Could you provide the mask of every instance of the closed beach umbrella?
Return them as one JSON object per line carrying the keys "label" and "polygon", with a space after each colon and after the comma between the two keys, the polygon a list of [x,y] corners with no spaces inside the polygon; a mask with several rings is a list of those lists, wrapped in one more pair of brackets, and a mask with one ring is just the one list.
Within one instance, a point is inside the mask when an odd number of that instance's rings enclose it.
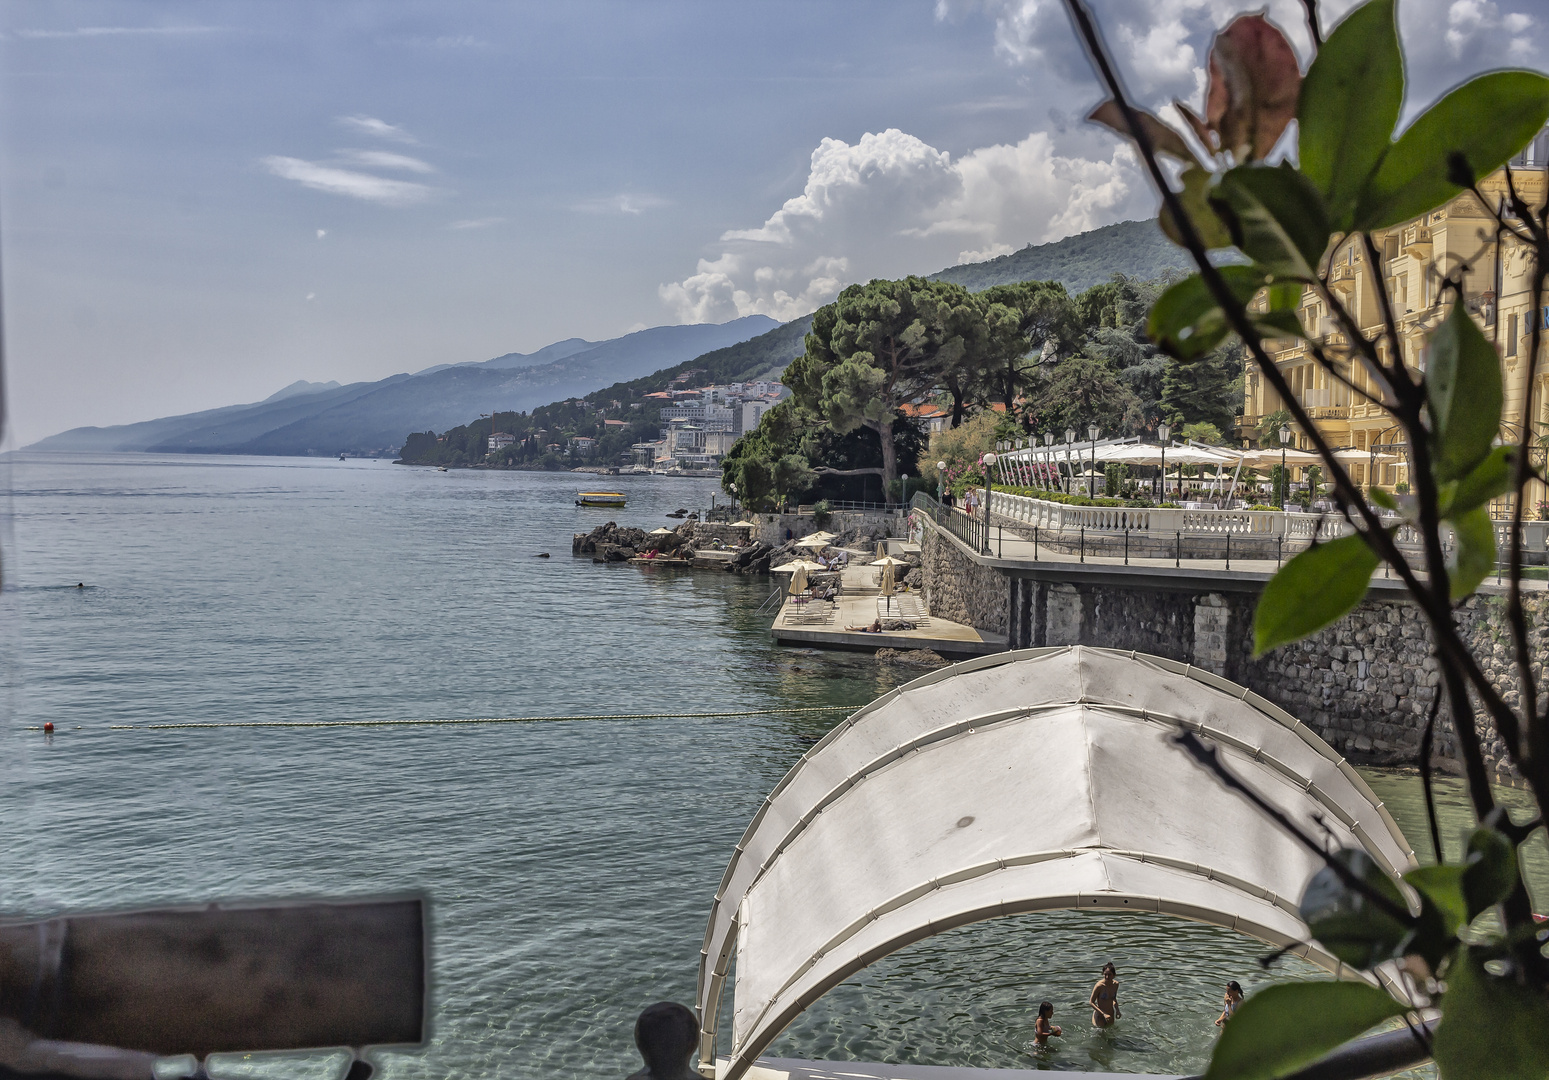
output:
{"label": "closed beach umbrella", "polygon": [[895,591],[895,573],[894,568],[896,560],[887,559],[883,568],[879,594],[884,597],[891,597]]}
{"label": "closed beach umbrella", "polygon": [[790,588],[790,592],[794,594],[804,591],[808,588],[808,572],[804,563],[798,565],[793,575]]}

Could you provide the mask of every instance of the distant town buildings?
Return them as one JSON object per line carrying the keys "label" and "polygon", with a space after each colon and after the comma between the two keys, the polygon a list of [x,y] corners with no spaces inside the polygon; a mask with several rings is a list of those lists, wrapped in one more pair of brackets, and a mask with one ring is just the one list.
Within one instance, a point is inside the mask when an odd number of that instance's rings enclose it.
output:
{"label": "distant town buildings", "polygon": [[512,434],[504,432],[493,432],[488,439],[488,448],[491,453],[511,446],[516,442],[515,438]]}
{"label": "distant town buildings", "polygon": [[645,395],[647,399],[662,403],[661,426],[657,440],[633,444],[632,456],[636,465],[658,469],[675,468],[716,468],[739,436],[756,428],[764,413],[791,393],[783,384],[764,380],[693,387],[686,386],[693,373],[678,376],[670,389]]}

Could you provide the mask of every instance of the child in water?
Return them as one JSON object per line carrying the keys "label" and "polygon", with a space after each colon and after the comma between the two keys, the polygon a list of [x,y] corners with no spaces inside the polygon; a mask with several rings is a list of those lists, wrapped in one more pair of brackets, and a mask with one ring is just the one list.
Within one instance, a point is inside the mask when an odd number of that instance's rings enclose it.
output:
{"label": "child in water", "polygon": [[1224,1009],[1215,1022],[1216,1027],[1222,1026],[1232,1017],[1244,998],[1243,990],[1238,982],[1234,980],[1227,983],[1224,995]]}
{"label": "child in water", "polygon": [[1094,987],[1089,1002],[1093,1010],[1093,1025],[1097,1027],[1106,1027],[1112,1025],[1121,1016],[1117,1003],[1118,985],[1115,966],[1111,962],[1104,965],[1101,979]]}
{"label": "child in water", "polygon": [[1035,1022],[1035,1042],[1038,1047],[1046,1047],[1050,1036],[1062,1036],[1062,1029],[1058,1026],[1051,1023],[1053,1011],[1053,1004],[1048,1001],[1043,1001],[1039,1006],[1037,1018]]}

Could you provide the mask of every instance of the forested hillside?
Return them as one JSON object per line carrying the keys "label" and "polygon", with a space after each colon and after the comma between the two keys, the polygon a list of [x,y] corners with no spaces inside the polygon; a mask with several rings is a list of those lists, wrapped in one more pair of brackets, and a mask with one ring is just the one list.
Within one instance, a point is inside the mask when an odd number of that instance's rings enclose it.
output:
{"label": "forested hillside", "polygon": [[588,395],[535,408],[529,412],[498,412],[494,428],[488,418],[457,426],[438,436],[433,430],[409,435],[399,456],[402,463],[451,466],[484,462],[491,430],[511,433],[518,442],[488,459],[496,466],[557,469],[575,466],[578,460],[547,450],[548,445],[566,446],[570,438],[585,437],[597,440],[589,461],[615,465],[634,443],[657,439],[662,403],[644,396],[670,387],[679,376],[688,374],[692,386],[741,382],[772,377],[803,351],[803,337],[812,322],[810,316],[790,322],[749,340],[728,346],[639,378],[611,385]]}
{"label": "forested hillside", "polygon": [[1019,251],[987,261],[950,267],[930,276],[932,280],[943,280],[963,285],[971,291],[979,291],[992,286],[1033,280],[1060,281],[1072,295],[1108,281],[1116,274],[1139,280],[1151,280],[1187,268],[1187,254],[1166,238],[1154,220],[1122,222],[1038,246],[1029,245]]}

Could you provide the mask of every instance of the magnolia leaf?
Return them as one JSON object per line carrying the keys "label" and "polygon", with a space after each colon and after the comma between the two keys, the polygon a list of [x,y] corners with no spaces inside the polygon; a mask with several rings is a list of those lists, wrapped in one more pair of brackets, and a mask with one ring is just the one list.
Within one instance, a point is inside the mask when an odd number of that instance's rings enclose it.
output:
{"label": "magnolia leaf", "polygon": [[1291,982],[1265,987],[1243,1002],[1223,1028],[1204,1080],[1272,1080],[1287,1076],[1389,1018],[1403,1015],[1407,1008],[1384,991],[1360,982]]}
{"label": "magnolia leaf", "polygon": [[1549,1074],[1549,999],[1529,984],[1516,978],[1492,975],[1484,965],[1490,954],[1480,949],[1459,949],[1446,971],[1447,990],[1443,998],[1443,1016],[1433,1038],[1434,1059],[1443,1080],[1540,1080]]}
{"label": "magnolia leaf", "polygon": [[1494,447],[1480,464],[1460,480],[1445,485],[1441,508],[1441,517],[1447,518],[1482,505],[1510,490],[1516,449],[1510,446]]}
{"label": "magnolia leaf", "polygon": [[1330,230],[1321,197],[1306,177],[1288,166],[1274,168],[1239,166],[1224,174],[1212,204],[1226,209],[1222,216],[1230,228],[1233,242],[1258,265],[1275,275],[1310,281],[1317,280],[1317,268],[1328,245]]}
{"label": "magnolia leaf", "polygon": [[1383,489],[1374,486],[1369,489],[1368,494],[1370,501],[1382,508],[1395,512],[1399,510],[1399,506],[1393,495]]}
{"label": "magnolia leaf", "polygon": [[1468,840],[1461,885],[1466,904],[1467,917],[1470,921],[1480,913],[1503,901],[1512,893],[1519,883],[1518,863],[1514,846],[1504,834],[1493,828],[1482,827],[1473,831]]}
{"label": "magnolia leaf", "polygon": [[1463,478],[1473,471],[1489,453],[1500,428],[1503,394],[1500,359],[1495,349],[1470,318],[1460,297],[1447,317],[1431,336],[1426,386],[1435,450],[1434,471],[1439,482]]}
{"label": "magnolia leaf", "polygon": [[1254,657],[1258,657],[1276,647],[1305,638],[1347,614],[1362,600],[1380,560],[1361,534],[1355,533],[1310,547],[1293,558],[1266,584],[1255,612],[1254,629]]}
{"label": "magnolia leaf", "polygon": [[1420,868],[1404,875],[1404,880],[1429,901],[1442,918],[1442,928],[1447,935],[1454,936],[1470,919],[1464,895],[1463,881],[1464,867],[1457,865],[1433,865]]}
{"label": "magnolia leaf", "polygon": [[1395,17],[1395,0],[1370,0],[1348,14],[1321,46],[1303,81],[1297,113],[1300,169],[1324,196],[1333,228],[1341,233],[1350,231],[1357,201],[1388,150],[1400,113],[1404,89],[1404,73]]}
{"label": "magnolia leaf", "polygon": [[1203,119],[1198,116],[1190,107],[1180,100],[1174,99],[1174,107],[1206,149],[1212,153],[1219,150],[1219,140]]}
{"label": "magnolia leaf", "polygon": [[1486,507],[1479,506],[1465,513],[1453,515],[1451,521],[1454,532],[1456,547],[1449,565],[1451,599],[1455,601],[1470,595],[1494,569],[1496,557],[1495,526]]}
{"label": "magnolia leaf", "polygon": [[[1167,288],[1153,305],[1148,315],[1146,335],[1168,354],[1180,359],[1192,359],[1214,348],[1229,332],[1223,313],[1202,276],[1195,274]],[[1217,268],[1237,299],[1247,303],[1264,283],[1264,274],[1245,266],[1236,265]]]}
{"label": "magnolia leaf", "polygon": [[1206,99],[1206,122],[1219,136],[1221,149],[1232,152],[1241,162],[1263,159],[1269,154],[1295,115],[1302,79],[1295,53],[1283,33],[1261,14],[1239,16],[1214,38],[1209,58],[1209,83]]}
{"label": "magnolia leaf", "polygon": [[[1361,892],[1350,887],[1334,869],[1326,866],[1310,879],[1299,904],[1300,913],[1314,938],[1329,952],[1351,967],[1366,970],[1404,953],[1414,936],[1414,927],[1390,914]],[[1370,856],[1360,849],[1342,849],[1332,855],[1371,890],[1390,901],[1398,910],[1408,912],[1405,903],[1396,886]]]}
{"label": "magnolia leaf", "polygon": [[1535,72],[1515,70],[1484,74],[1453,90],[1423,114],[1392,145],[1369,180],[1355,210],[1352,228],[1365,231],[1389,227],[1410,220],[1447,202],[1475,180],[1494,171],[1525,146],[1549,121],[1549,78]]}
{"label": "magnolia leaf", "polygon": [[[1195,274],[1169,287],[1157,300],[1148,314],[1147,336],[1165,352],[1182,361],[1197,359],[1221,343],[1232,331],[1202,275]],[[1268,337],[1302,337],[1305,333],[1293,309],[1299,304],[1301,285],[1294,282],[1294,291],[1288,291],[1278,283],[1269,283],[1270,311],[1248,311],[1260,333]],[[1234,296],[1246,306],[1266,284],[1266,278],[1261,269],[1238,264],[1217,268]]]}
{"label": "magnolia leaf", "polygon": [[[1156,152],[1168,155],[1186,164],[1199,165],[1198,159],[1180,134],[1151,113],[1136,108],[1136,116]],[[1109,100],[1099,105],[1086,119],[1108,127],[1126,138],[1134,138],[1121,109],[1115,101]]]}
{"label": "magnolia leaf", "polygon": [[[1192,166],[1184,170],[1179,179],[1182,186],[1178,196],[1189,219],[1193,224],[1207,250],[1229,247],[1233,244],[1232,236],[1215,212],[1208,197],[1213,178],[1211,173],[1199,166]],[[1165,204],[1159,219],[1159,224],[1168,237],[1180,246],[1185,246],[1182,234]]]}

